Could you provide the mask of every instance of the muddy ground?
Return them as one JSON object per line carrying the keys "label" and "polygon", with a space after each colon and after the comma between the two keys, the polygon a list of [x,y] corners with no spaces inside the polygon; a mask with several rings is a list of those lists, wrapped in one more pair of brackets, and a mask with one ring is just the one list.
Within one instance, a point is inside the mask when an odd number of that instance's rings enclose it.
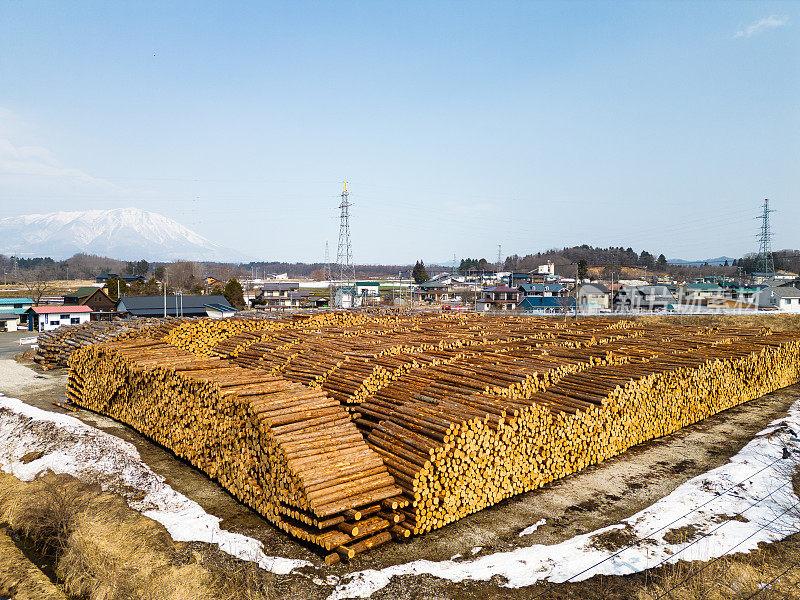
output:
{"label": "muddy ground", "polygon": [[[380,568],[417,559],[445,560],[457,555],[479,555],[534,544],[551,544],[615,523],[642,510],[689,479],[724,463],[768,423],[784,414],[800,396],[800,384],[731,409],[671,435],[638,446],[620,456],[529,493],[523,494],[463,519],[447,527],[403,543],[390,543],[354,559],[349,564],[325,567],[318,552],[291,539],[237,501],[206,476],[124,425],[87,411],[68,412],[51,404],[64,399],[66,370],[44,371],[20,353],[19,339],[29,333],[0,333],[0,392],[44,409],[72,414],[88,424],[129,441],[137,447],[143,460],[175,489],[199,503],[206,511],[223,519],[222,527],[263,540],[266,554],[307,559],[320,567],[316,573],[270,576],[274,597],[326,597],[332,587],[315,585],[310,578],[331,575],[341,577],[347,573],[368,568]],[[429,576],[398,578],[373,596],[377,598],[530,598],[532,589],[506,589],[497,581],[455,584]],[[547,522],[533,533],[520,539],[519,531],[543,518]]]}

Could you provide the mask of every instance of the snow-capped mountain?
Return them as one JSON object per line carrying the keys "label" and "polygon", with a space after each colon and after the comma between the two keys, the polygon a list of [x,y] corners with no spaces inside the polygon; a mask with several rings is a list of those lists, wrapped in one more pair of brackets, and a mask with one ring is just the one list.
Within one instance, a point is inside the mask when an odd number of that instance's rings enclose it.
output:
{"label": "snow-capped mountain", "polygon": [[79,252],[102,255],[122,260],[138,260],[159,261],[182,260],[231,262],[246,259],[241,253],[223,247],[190,230],[179,223],[162,215],[135,208],[75,211],[25,215],[0,219],[0,253],[8,255],[18,253],[22,256],[49,256],[55,259],[67,258]]}

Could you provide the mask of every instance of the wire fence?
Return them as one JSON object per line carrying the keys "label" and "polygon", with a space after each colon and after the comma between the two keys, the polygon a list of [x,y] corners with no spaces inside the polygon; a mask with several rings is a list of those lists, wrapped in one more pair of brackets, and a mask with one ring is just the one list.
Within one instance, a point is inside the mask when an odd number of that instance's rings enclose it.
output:
{"label": "wire fence", "polygon": [[[646,539],[668,528],[717,500],[725,496],[737,488],[742,484],[770,468],[783,459],[779,457],[743,479],[732,485],[726,488],[718,495],[694,507],[690,510],[670,522],[655,529],[642,536],[641,539]],[[557,582],[553,582],[544,590],[529,600],[535,600],[542,597],[558,588],[591,571],[624,553],[625,551],[638,545],[638,540],[628,544],[594,564],[576,573],[563,581]]]}

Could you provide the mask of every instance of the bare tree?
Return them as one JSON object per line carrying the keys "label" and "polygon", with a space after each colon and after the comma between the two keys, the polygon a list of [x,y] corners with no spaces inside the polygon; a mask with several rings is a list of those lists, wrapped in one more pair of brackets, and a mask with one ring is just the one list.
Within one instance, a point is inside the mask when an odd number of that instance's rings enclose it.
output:
{"label": "bare tree", "polygon": [[53,291],[53,287],[51,281],[51,274],[48,270],[41,268],[27,271],[21,275],[21,279],[27,290],[30,298],[34,301],[34,304],[38,306],[44,296]]}
{"label": "bare tree", "polygon": [[189,261],[179,261],[167,265],[166,272],[170,287],[183,290],[190,290],[200,284],[202,275],[200,267],[198,263]]}
{"label": "bare tree", "polygon": [[569,311],[571,307],[571,303],[570,301],[574,299],[572,295],[565,295],[561,296],[557,296],[556,301],[560,311],[564,314],[564,318],[565,322],[566,322]]}

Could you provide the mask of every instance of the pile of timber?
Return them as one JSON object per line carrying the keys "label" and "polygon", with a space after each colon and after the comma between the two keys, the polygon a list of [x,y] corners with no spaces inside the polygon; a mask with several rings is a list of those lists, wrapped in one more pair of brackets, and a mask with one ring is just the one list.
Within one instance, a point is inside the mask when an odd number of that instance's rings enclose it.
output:
{"label": "pile of timber", "polygon": [[167,336],[88,347],[73,356],[69,390],[77,403],[127,422],[197,465],[289,533],[331,551],[329,563],[391,538],[430,531],[509,497],[537,487],[618,454],[636,444],[669,433],[725,409],[800,380],[800,332],[775,334],[764,328],[650,325],[627,320],[599,318],[566,322],[544,318],[378,312],[370,313],[335,312],[271,320],[197,320],[177,326]]}
{"label": "pile of timber", "polygon": [[372,446],[381,456],[412,503],[405,515],[417,534],[443,526],[466,515],[616,455],[637,444],[670,433],[713,414],[800,380],[800,335],[776,335],[710,344],[696,339],[695,348],[681,352],[652,353],[650,357],[635,362],[612,352],[606,360],[553,377],[536,391],[503,396],[481,393],[470,395],[438,394],[434,385],[399,394],[390,386],[378,397],[358,406],[358,424]]}
{"label": "pile of timber", "polygon": [[171,317],[165,318],[134,318],[111,321],[91,321],[78,325],[64,325],[54,330],[38,334],[37,339],[38,348],[34,360],[45,369],[66,367],[72,352],[81,347],[114,339],[129,339],[142,336],[163,337],[173,328],[185,323],[190,319]]}
{"label": "pile of timber", "polygon": [[99,344],[78,350],[71,355],[67,394],[73,403],[124,422],[202,470],[243,501],[291,535],[327,550],[329,564],[380,544],[394,537],[408,537],[411,532],[398,510],[408,505],[379,455],[368,446],[342,405],[318,389],[312,389],[270,374],[245,369],[218,358],[201,358],[155,338]]}
{"label": "pile of timber", "polygon": [[[797,335],[780,336],[762,328],[750,328],[665,325],[645,328],[633,321],[596,319],[565,323],[545,319],[415,316],[401,315],[389,321],[281,331],[257,331],[227,340],[217,353],[247,368],[264,370],[324,391],[347,405],[369,445],[380,455],[411,504],[403,513],[416,534],[436,528],[513,495],[536,487],[619,453],[633,445],[670,432],[733,405],[797,381]],[[672,396],[648,391],[656,379]],[[658,416],[662,411],[681,414],[680,418]],[[680,389],[693,389],[691,401]],[[631,429],[624,435],[619,432],[620,423]]]}

